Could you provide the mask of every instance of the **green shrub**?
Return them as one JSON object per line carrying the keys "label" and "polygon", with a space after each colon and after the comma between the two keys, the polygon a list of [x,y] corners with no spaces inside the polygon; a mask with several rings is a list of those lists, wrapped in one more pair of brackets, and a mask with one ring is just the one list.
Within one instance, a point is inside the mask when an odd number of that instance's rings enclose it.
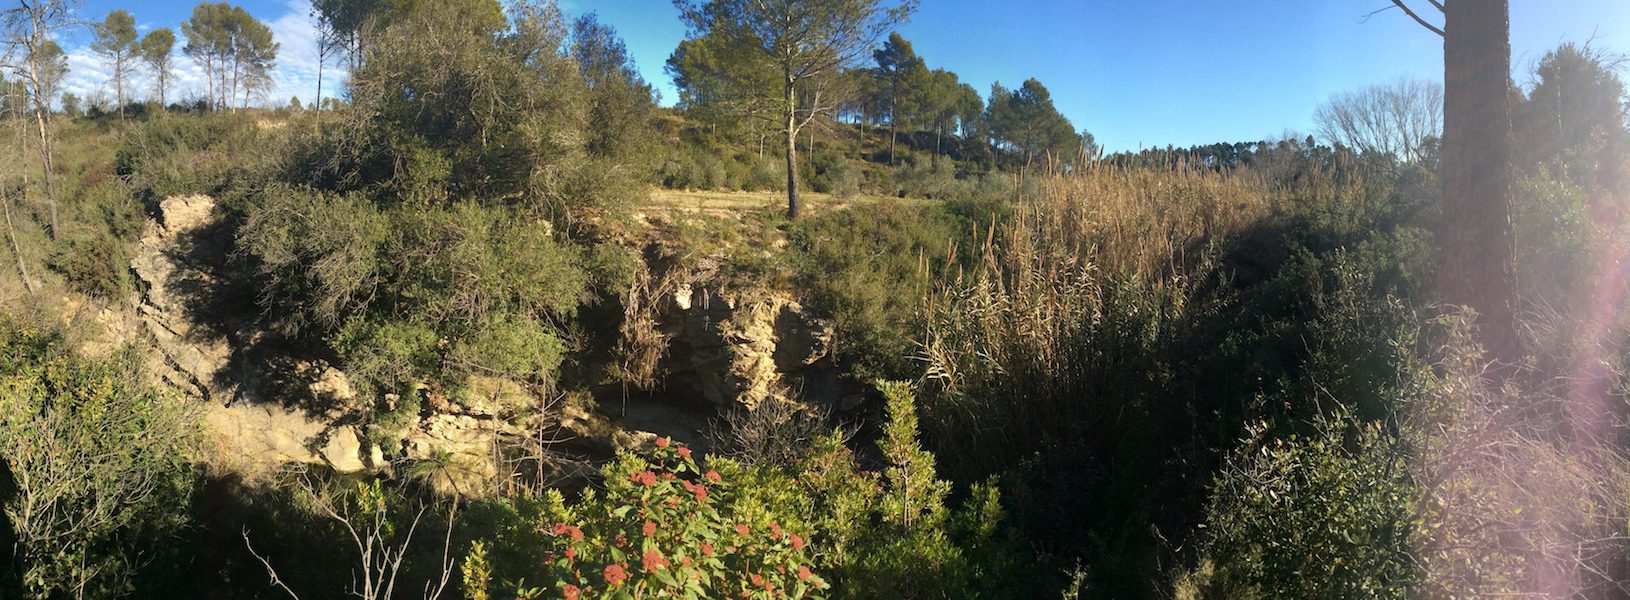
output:
{"label": "green shrub", "polygon": [[112,300],[120,299],[133,288],[129,275],[130,263],[124,243],[105,233],[79,234],[62,239],[61,248],[48,257],[47,265],[62,275],[71,289],[89,295]]}
{"label": "green shrub", "polygon": [[5,463],[0,488],[7,491],[0,501],[16,560],[3,568],[21,568],[11,580],[20,581],[27,598],[51,598],[76,596],[113,597],[129,593],[137,580],[154,572],[182,568],[185,558],[172,555],[168,541],[183,524],[194,475],[189,462],[196,447],[198,430],[193,409],[180,398],[143,388],[134,356],[99,361],[72,356],[59,333],[20,323],[8,316],[0,316],[0,455]]}
{"label": "green shrub", "polygon": [[1517,278],[1532,303],[1564,308],[1570,299],[1582,297],[1591,283],[1591,268],[1597,263],[1596,225],[1592,223],[1583,192],[1570,183],[1546,178],[1528,178],[1520,182],[1514,196],[1512,220],[1517,248]]}
{"label": "green shrub", "polygon": [[1406,598],[1419,580],[1419,567],[1411,555],[1415,489],[1410,477],[1403,443],[1379,424],[1334,416],[1320,420],[1311,435],[1272,439],[1263,427],[1255,427],[1216,482],[1206,514],[1204,556],[1210,567],[1187,577],[1179,584],[1178,597],[1201,598],[1359,597],[1374,598]]}
{"label": "green shrub", "polygon": [[145,120],[126,133],[115,158],[116,171],[129,185],[136,197],[150,204],[166,197],[193,194],[216,194],[231,181],[236,169],[256,170],[259,157],[275,156],[271,143],[260,133],[249,116],[232,113],[211,113],[187,118],[156,118]]}
{"label": "green shrub", "polygon": [[[724,461],[711,461],[705,471],[688,450],[663,438],[646,458],[626,455],[605,470],[606,486],[603,491],[588,493],[580,504],[568,508],[558,491],[547,495],[547,514],[559,520],[548,530],[553,541],[545,556],[554,578],[550,595],[620,598],[665,595],[712,597],[744,595],[799,598],[819,595],[829,585],[815,571],[807,545],[812,533],[803,525],[780,519],[760,495],[769,490],[740,489],[741,469]],[[522,584],[518,597],[541,595],[545,588],[528,589]]]}
{"label": "green shrub", "polygon": [[838,336],[838,351],[857,378],[911,377],[914,346],[922,331],[921,300],[934,284],[962,267],[966,251],[975,235],[974,228],[987,226],[960,217],[981,218],[990,213],[958,215],[942,207],[913,208],[886,202],[859,210],[828,211],[795,222],[789,232],[800,285],[804,287],[817,308],[834,319]]}
{"label": "green shrub", "polygon": [[533,381],[547,381],[560,366],[566,349],[564,344],[547,325],[522,317],[494,318],[471,329],[471,333],[458,341],[449,352],[448,358],[463,371],[498,375]]}

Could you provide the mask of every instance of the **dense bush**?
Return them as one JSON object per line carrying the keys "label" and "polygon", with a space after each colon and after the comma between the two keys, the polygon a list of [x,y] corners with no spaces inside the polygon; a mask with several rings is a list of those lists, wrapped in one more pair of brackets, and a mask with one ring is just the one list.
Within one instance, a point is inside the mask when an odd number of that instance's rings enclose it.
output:
{"label": "dense bush", "polygon": [[122,298],[132,287],[129,275],[129,260],[123,242],[106,234],[83,234],[72,237],[65,237],[62,248],[48,257],[47,265],[62,275],[72,289],[91,296],[112,299]]}
{"label": "dense bush", "polygon": [[1195,572],[1178,581],[1176,593],[1179,598],[1266,598],[1332,596],[1341,597],[1403,598],[1419,585],[1419,566],[1412,556],[1415,490],[1407,463],[1409,454],[1398,436],[1377,424],[1333,416],[1321,418],[1309,436],[1270,437],[1265,428],[1254,427],[1218,478],[1206,512],[1204,558]]}
{"label": "dense bush", "polygon": [[268,183],[242,187],[238,239],[244,264],[259,276],[260,299],[268,319],[285,330],[333,350],[373,407],[363,417],[380,441],[423,392],[457,398],[469,376],[504,378],[542,392],[556,387],[559,367],[576,348],[567,341],[581,305],[626,294],[635,272],[629,255],[598,237],[627,203],[643,197],[650,172],[652,96],[610,30],[586,17],[571,27],[554,5],[545,3],[517,3],[505,20],[494,3],[475,2],[466,7],[432,2],[383,22],[381,34],[403,41],[378,47],[351,76],[351,102],[318,131],[302,129]]}
{"label": "dense bush", "polygon": [[130,129],[119,146],[115,162],[118,175],[128,183],[134,196],[151,206],[163,198],[179,195],[219,193],[233,181],[234,174],[261,169],[260,160],[273,155],[270,139],[256,127],[254,120],[246,115],[231,113],[209,113],[185,118],[154,117],[141,122]]}
{"label": "dense bush", "polygon": [[1244,436],[1243,423],[1266,421],[1273,437],[1311,434],[1307,424],[1337,408],[1361,415],[1366,424],[1393,415],[1397,367],[1390,341],[1415,318],[1412,303],[1429,274],[1430,239],[1410,224],[1408,194],[1394,192],[1408,179],[1304,176],[1299,187],[1273,186],[1252,174],[1100,168],[1039,182],[1040,193],[993,235],[976,268],[938,288],[929,305],[922,355],[926,363],[924,405],[926,437],[961,482],[1006,473],[1013,519],[1045,547],[1081,561],[1083,586],[1100,592],[1138,594],[1137,580],[1158,578],[1206,512],[1207,486],[1222,463],[1223,443]]}
{"label": "dense bush", "polygon": [[145,579],[185,567],[182,557],[172,555],[169,540],[186,521],[185,505],[191,492],[197,430],[192,409],[180,398],[144,388],[134,355],[98,360],[75,357],[67,348],[60,332],[25,324],[10,317],[0,317],[0,467],[0,501],[6,521],[4,545],[17,554],[0,579],[0,592],[38,598],[82,596],[113,597],[128,594]]}
{"label": "dense bush", "polygon": [[[918,446],[913,393],[902,383],[883,384],[890,420],[880,444],[884,468],[879,472],[865,471],[837,434],[820,437],[800,458],[781,464],[744,465],[724,458],[705,458],[663,437],[639,454],[624,454],[603,469],[604,485],[571,502],[558,491],[497,502],[503,534],[489,541],[467,563],[467,572],[487,573],[486,580],[465,580],[468,595],[514,592],[522,596],[629,597],[665,593],[678,595],[774,597],[830,594],[843,597],[1006,597],[1042,585],[1024,571],[1023,548],[1002,533],[999,494],[993,485],[974,485],[961,511],[949,506],[950,484],[937,478],[933,457]],[[529,559],[540,547],[546,554],[541,568]]]}
{"label": "dense bush", "polygon": [[942,205],[919,207],[886,202],[860,210],[831,211],[795,222],[789,232],[799,283],[822,313],[831,315],[837,326],[839,354],[859,378],[911,376],[911,358],[922,330],[921,300],[935,283],[963,268],[969,249],[1003,212],[998,206],[987,204]]}

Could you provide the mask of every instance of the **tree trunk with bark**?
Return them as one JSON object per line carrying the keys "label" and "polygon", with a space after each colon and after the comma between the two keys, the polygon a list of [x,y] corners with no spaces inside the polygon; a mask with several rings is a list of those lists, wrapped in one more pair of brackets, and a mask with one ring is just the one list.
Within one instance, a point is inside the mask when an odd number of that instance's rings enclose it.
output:
{"label": "tree trunk with bark", "polygon": [[1512,190],[1512,147],[1509,21],[1509,0],[1456,0],[1445,3],[1444,51],[1445,75],[1443,161],[1443,189],[1442,290],[1447,303],[1472,307],[1478,313],[1482,338],[1495,358],[1512,361],[1519,350],[1514,317],[1518,304],[1514,263],[1516,254],[1511,216]]}
{"label": "tree trunk with bark", "polygon": [[789,73],[786,78],[785,98],[786,106],[785,112],[786,122],[785,140],[786,144],[786,157],[788,208],[787,215],[789,220],[797,219],[801,211],[798,187],[798,178],[796,158],[796,140],[798,131],[796,118],[797,114],[796,93],[795,81]]}

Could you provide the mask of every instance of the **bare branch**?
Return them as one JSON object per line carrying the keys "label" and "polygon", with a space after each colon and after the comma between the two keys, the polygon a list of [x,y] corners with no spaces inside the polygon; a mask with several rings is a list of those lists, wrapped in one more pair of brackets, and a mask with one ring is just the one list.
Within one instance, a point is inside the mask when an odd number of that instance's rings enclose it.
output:
{"label": "bare branch", "polygon": [[[1443,29],[1434,25],[1423,18],[1412,9],[1402,0],[1392,0],[1393,5],[1381,8],[1371,12],[1364,16],[1364,22],[1379,13],[1396,8],[1401,9],[1404,13],[1410,17],[1423,27],[1439,36],[1445,36]],[[1429,0],[1441,10],[1442,8],[1436,0]]]}
{"label": "bare branch", "polygon": [[272,584],[280,588],[292,598],[296,600],[300,598],[281,580],[274,567],[270,564],[268,559],[255,551],[248,535],[247,528],[245,528],[242,533],[246,547],[253,556],[262,563],[266,569]]}

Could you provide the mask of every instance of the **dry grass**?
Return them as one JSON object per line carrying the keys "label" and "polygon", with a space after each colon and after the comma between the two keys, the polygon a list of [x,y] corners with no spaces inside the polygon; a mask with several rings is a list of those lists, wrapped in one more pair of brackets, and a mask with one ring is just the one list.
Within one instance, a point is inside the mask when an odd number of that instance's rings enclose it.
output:
{"label": "dry grass", "polygon": [[1044,264],[1081,267],[1089,264],[1107,272],[1134,275],[1146,280],[1163,280],[1192,268],[1198,251],[1240,231],[1273,211],[1273,201],[1261,179],[1250,172],[1222,173],[1197,169],[1164,169],[1092,167],[1078,173],[1048,177],[1039,183],[1039,195],[1026,203],[1008,234],[1007,245],[1013,248],[1032,248]]}
{"label": "dry grass", "polygon": [[[786,207],[786,196],[784,192],[768,191],[751,192],[735,191],[674,190],[658,188],[652,191],[649,202],[641,208],[645,210],[687,210],[711,214],[733,213],[758,210],[779,211]],[[933,202],[928,200],[893,198],[881,196],[861,196],[850,198],[840,198],[830,194],[811,192],[802,192],[799,197],[805,204],[806,214],[825,210],[863,206],[873,203],[896,203],[919,204]]]}

